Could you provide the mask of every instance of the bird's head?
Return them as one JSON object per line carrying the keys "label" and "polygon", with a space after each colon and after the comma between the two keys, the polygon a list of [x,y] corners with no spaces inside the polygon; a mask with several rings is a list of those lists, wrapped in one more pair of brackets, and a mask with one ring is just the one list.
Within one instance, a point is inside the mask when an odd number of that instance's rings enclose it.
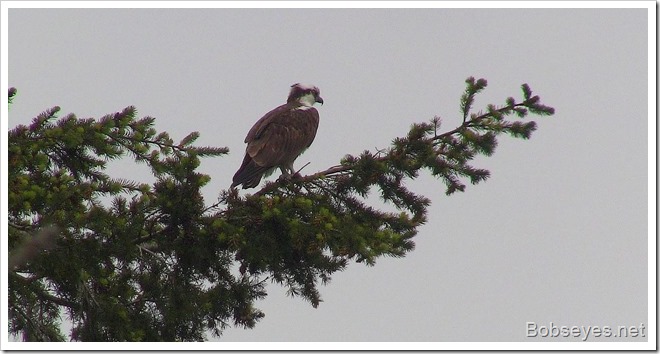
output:
{"label": "bird's head", "polygon": [[306,85],[298,83],[292,85],[287,101],[287,103],[294,103],[296,102],[303,106],[307,107],[311,107],[315,103],[319,103],[323,104],[323,100],[320,96],[320,90],[316,86]]}

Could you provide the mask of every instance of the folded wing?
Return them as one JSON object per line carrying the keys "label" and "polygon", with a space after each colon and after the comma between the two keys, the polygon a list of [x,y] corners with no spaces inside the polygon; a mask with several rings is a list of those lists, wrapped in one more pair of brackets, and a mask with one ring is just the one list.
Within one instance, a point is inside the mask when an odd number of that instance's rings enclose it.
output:
{"label": "folded wing", "polygon": [[319,123],[319,113],[314,107],[295,107],[285,104],[269,112],[257,122],[247,134],[245,141],[248,145],[242,165],[233,177],[232,187],[242,184],[244,189],[256,187],[264,175],[269,175],[276,168],[280,168],[284,171],[293,172],[293,163],[298,156],[311,145],[316,135]]}

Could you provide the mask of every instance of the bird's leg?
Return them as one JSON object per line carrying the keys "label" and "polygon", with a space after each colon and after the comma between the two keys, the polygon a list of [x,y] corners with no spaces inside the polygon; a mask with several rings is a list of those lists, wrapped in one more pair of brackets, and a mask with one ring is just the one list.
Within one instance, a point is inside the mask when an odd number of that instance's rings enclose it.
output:
{"label": "bird's leg", "polygon": [[290,181],[294,178],[299,178],[300,176],[301,175],[294,170],[292,164],[291,166],[281,167],[280,168],[280,169],[282,173],[279,179],[282,180]]}
{"label": "bird's leg", "polygon": [[289,170],[290,178],[296,179],[301,177],[300,173],[294,170],[293,165],[292,163],[288,168]]}
{"label": "bird's leg", "polygon": [[280,167],[281,173],[281,175],[285,177],[289,177],[290,176],[290,172],[289,172],[288,168],[282,167]]}
{"label": "bird's leg", "polygon": [[287,181],[291,180],[291,173],[288,167],[280,167],[281,172],[281,176],[277,179],[279,180],[282,181]]}

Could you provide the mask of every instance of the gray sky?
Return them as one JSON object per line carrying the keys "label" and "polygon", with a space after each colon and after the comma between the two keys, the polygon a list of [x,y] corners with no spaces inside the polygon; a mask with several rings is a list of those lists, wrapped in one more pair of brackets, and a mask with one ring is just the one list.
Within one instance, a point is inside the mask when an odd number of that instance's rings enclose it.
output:
{"label": "gray sky", "polygon": [[[393,138],[406,134],[410,124],[442,116],[444,131],[459,125],[459,99],[468,75],[488,79],[489,87],[475,101],[477,111],[489,103],[502,104],[507,96],[521,97],[520,84],[527,82],[543,102],[556,108],[556,116],[535,118],[539,129],[528,142],[503,136],[494,157],[476,159],[475,166],[492,171],[488,181],[446,198],[443,184],[426,174],[411,184],[413,190],[432,198],[427,224],[419,229],[415,250],[402,259],[383,258],[373,268],[353,263],[320,290],[324,301],[317,310],[301,299],[286,297],[285,288],[272,284],[267,299],[257,304],[267,315],[253,330],[227,329],[222,341],[562,341],[566,338],[527,338],[527,321],[542,326],[645,326],[648,336],[647,240],[648,82],[646,9],[336,9],[225,9],[147,10],[125,9],[9,9],[9,85],[20,90],[8,116],[10,128],[55,105],[82,118],[99,117],[135,104],[141,116],[156,116],[156,129],[168,131],[176,141],[192,131],[201,131],[200,145],[228,146],[232,152],[227,157],[203,160],[200,170],[213,176],[204,191],[207,203],[215,202],[219,190],[227,188],[243,157],[245,133],[265,112],[285,102],[290,84],[300,81],[318,86],[326,103],[318,109],[322,120],[315,143],[296,163],[297,168],[310,161],[304,172],[312,173],[336,164],[344,154],[387,147]],[[122,163],[112,165],[112,175],[151,181],[148,169]],[[592,338],[588,341],[613,341],[621,338]]]}

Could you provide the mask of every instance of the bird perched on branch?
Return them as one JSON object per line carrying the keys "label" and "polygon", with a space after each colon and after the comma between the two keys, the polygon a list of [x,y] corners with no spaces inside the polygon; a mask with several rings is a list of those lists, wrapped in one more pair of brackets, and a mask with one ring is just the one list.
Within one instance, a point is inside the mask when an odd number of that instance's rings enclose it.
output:
{"label": "bird perched on branch", "polygon": [[286,103],[270,111],[257,121],[248,133],[244,141],[247,145],[246,152],[242,164],[233,177],[232,188],[239,185],[244,189],[256,187],[264,175],[269,176],[277,167],[281,170],[283,178],[290,178],[295,172],[293,164],[297,157],[309,147],[315,138],[319,122],[319,112],[312,106],[317,102],[323,104],[318,87],[297,83],[292,86]]}

